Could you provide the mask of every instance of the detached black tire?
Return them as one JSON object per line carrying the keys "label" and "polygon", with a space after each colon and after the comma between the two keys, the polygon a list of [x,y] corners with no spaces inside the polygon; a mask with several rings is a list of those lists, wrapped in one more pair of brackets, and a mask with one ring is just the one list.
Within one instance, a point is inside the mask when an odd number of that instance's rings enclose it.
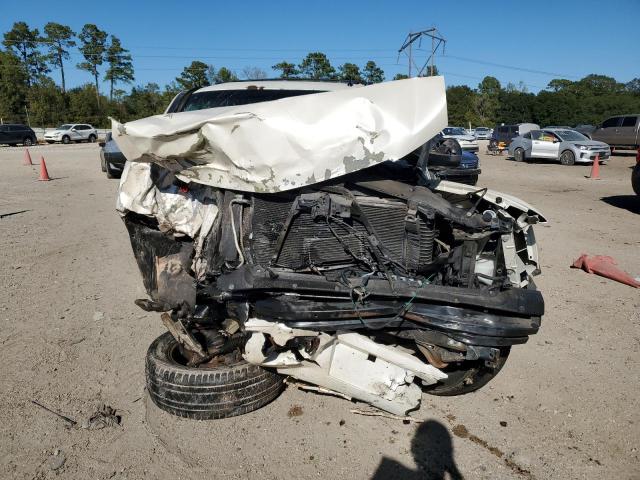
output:
{"label": "detached black tire", "polygon": [[[282,376],[247,362],[241,358],[208,368],[187,367],[174,338],[167,332],[156,339],[149,347],[146,359],[146,385],[151,399],[159,408],[177,416],[200,420],[225,418],[245,414],[260,408],[275,399],[283,389],[284,385]],[[217,333],[207,335],[210,343],[222,345],[223,337]]]}
{"label": "detached black tire", "polygon": [[476,391],[485,385],[497,375],[506,363],[510,351],[510,347],[501,347],[499,356],[495,361],[495,367],[489,367],[481,360],[452,363],[447,367],[441,370],[448,375],[448,378],[424,389],[425,393],[438,396],[449,396],[462,395]]}

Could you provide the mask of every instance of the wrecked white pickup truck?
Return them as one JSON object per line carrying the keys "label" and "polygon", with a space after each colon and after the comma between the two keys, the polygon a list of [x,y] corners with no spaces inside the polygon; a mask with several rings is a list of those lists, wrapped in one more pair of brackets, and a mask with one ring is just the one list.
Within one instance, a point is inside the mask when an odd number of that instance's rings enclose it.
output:
{"label": "wrecked white pickup truck", "polygon": [[145,360],[149,397],[161,408],[176,415],[198,419],[220,418],[246,413],[267,404],[281,392],[285,375],[401,415],[419,407],[422,391],[437,395],[456,395],[474,391],[489,382],[504,366],[512,346],[525,343],[539,328],[545,305],[531,278],[540,272],[533,225],[545,220],[539,212],[519,199],[492,190],[438,180],[428,173],[429,140],[447,124],[445,89],[441,76],[360,86],[315,82],[237,82],[199,89],[178,95],[165,114],[124,124],[113,123],[113,137],[128,159],[117,198],[149,298],[135,302],[144,309],[159,312],[168,332],[152,343]]}

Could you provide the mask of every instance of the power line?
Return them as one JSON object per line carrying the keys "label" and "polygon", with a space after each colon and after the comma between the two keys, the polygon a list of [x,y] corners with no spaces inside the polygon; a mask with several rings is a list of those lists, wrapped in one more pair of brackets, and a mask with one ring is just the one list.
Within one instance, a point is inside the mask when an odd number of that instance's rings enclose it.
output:
{"label": "power line", "polygon": [[[462,74],[445,71],[441,71],[440,73],[441,73],[448,76],[452,76],[470,79],[475,80],[479,80],[481,81],[485,78],[481,77],[473,76]],[[528,87],[543,90],[547,88],[542,86],[536,85],[531,84],[523,82],[519,82],[522,84]]]}
{"label": "power line", "polygon": [[[578,76],[562,73],[552,72],[493,62],[484,60],[453,55],[442,55],[438,58],[456,60],[465,62],[547,76],[578,79]],[[282,60],[282,57],[275,57],[251,56],[247,57],[191,54],[192,55],[167,55],[157,54],[153,55],[135,54],[130,51],[127,53],[115,56],[120,58],[130,55],[136,58],[176,58],[191,59],[198,58],[210,60],[272,61]],[[132,46],[131,49],[189,50],[199,50],[229,52],[310,52],[315,49],[293,48],[283,49],[257,48],[244,48],[178,47],[142,46]],[[415,41],[419,41],[422,34],[427,37],[432,30],[438,33],[436,28],[409,34],[400,52],[412,46]],[[316,49],[325,52],[391,52],[387,49],[357,49],[334,48],[330,49]],[[433,40],[437,41],[435,48],[431,50],[432,54],[427,58],[427,62],[432,61],[438,46],[443,45],[446,40],[440,36],[435,36]],[[29,42],[6,40],[3,42],[17,44],[23,43],[52,44],[57,43],[44,40]],[[334,57],[333,60],[369,60],[371,57]],[[85,55],[80,52],[68,52],[70,56],[81,57],[103,56],[99,54],[89,54]],[[410,72],[413,66],[420,72],[424,71],[425,65],[420,70],[410,56],[409,63]],[[398,57],[372,55],[377,59],[382,60],[393,59]],[[415,50],[424,51],[429,51],[418,46]]]}
{"label": "power line", "polygon": [[[186,47],[164,46],[130,46],[130,48],[172,50],[195,50],[218,51],[252,51],[275,52],[296,52],[300,51],[305,52],[321,51],[325,52],[332,51],[340,51],[347,52],[351,51],[356,52],[376,52],[385,51],[390,53],[394,52],[388,48],[348,49],[350,48],[253,48],[237,48],[205,47]],[[50,42],[45,40],[29,41],[4,40],[4,43],[15,43],[19,44],[23,43],[58,44],[55,42]]]}
{"label": "power line", "polygon": [[576,76],[554,72],[550,72],[516,66],[496,63],[488,61],[481,60],[463,57],[451,55],[447,55],[440,58],[448,58],[461,61],[495,67],[519,71],[530,73],[539,74],[549,76],[567,78],[580,78]]}

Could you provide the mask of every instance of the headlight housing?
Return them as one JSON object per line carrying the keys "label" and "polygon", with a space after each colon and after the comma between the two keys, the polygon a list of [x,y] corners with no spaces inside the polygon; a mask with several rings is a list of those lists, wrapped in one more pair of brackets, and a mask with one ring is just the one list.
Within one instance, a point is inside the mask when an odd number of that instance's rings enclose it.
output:
{"label": "headlight housing", "polygon": [[573,144],[582,151],[590,150],[589,149],[589,147],[583,145]]}

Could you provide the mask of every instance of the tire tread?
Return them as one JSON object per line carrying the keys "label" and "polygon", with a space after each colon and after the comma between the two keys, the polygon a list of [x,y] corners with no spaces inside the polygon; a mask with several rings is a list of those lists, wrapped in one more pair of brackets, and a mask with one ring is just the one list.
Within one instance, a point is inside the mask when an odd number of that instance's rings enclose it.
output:
{"label": "tire tread", "polygon": [[146,384],[151,400],[161,409],[176,416],[200,420],[225,418],[248,413],[262,407],[276,398],[284,388],[283,378],[276,373],[248,363],[243,360],[233,365],[221,365],[211,369],[200,369],[183,366],[170,359],[168,353],[177,344],[172,336],[167,332],[155,340],[148,349],[146,360]]}

